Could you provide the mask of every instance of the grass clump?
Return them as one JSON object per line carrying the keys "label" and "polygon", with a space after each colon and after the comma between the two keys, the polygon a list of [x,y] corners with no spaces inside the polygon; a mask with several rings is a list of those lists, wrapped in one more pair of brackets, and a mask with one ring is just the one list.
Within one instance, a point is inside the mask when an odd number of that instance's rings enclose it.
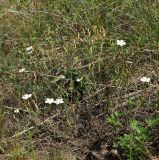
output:
{"label": "grass clump", "polygon": [[117,147],[119,147],[124,150],[123,153],[123,157],[124,155],[126,160],[127,159],[134,160],[139,158],[137,157],[144,159],[144,158],[146,154],[146,147],[145,142],[148,141],[149,134],[148,133],[148,129],[141,126],[138,121],[134,120],[133,119],[130,123],[130,134],[125,134],[122,136],[117,138],[117,144],[116,142]]}

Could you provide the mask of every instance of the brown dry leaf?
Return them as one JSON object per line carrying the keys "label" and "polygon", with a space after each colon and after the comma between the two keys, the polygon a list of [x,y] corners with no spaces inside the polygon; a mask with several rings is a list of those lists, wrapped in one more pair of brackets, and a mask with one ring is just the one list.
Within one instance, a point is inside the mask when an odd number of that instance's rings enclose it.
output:
{"label": "brown dry leaf", "polygon": [[15,159],[17,160],[32,160],[32,158],[28,157],[21,157],[19,158]]}
{"label": "brown dry leaf", "polygon": [[94,157],[99,160],[105,160],[105,156],[99,153],[95,152],[91,152]]}
{"label": "brown dry leaf", "polygon": [[151,160],[159,160],[159,157],[153,156],[152,155]]}

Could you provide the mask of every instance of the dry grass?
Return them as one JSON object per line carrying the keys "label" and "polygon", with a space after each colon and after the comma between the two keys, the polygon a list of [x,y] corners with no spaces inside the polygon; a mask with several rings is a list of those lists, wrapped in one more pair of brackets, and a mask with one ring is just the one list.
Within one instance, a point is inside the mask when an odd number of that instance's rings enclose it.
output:
{"label": "dry grass", "polygon": [[[27,160],[71,160],[80,159],[84,160],[127,159],[133,160],[142,159],[157,159],[159,151],[158,123],[159,107],[159,41],[158,20],[159,14],[157,1],[151,1],[151,6],[149,1],[145,0],[143,2],[123,0],[125,1],[100,1],[96,0],[90,1],[71,1],[55,0],[54,2],[50,0],[44,1],[16,1],[2,1],[0,5],[0,49],[1,53],[0,60],[0,73],[1,77],[0,84],[0,159]],[[59,105],[51,104],[52,105],[45,104],[45,98],[64,98],[64,104]],[[125,39],[126,46],[121,47],[116,44],[116,39]],[[139,78],[146,76],[151,78],[150,83],[142,83]],[[32,97],[26,101],[22,99],[22,95],[27,93],[32,93]],[[33,50],[31,54],[27,54],[26,48],[33,45]],[[18,73],[20,68],[25,68],[28,72]],[[59,75],[64,75],[66,79],[60,79]],[[15,109],[19,109],[19,113],[14,113]],[[130,139],[124,139],[125,134]],[[82,80],[77,83],[77,79]],[[132,147],[136,145],[135,149]]]}

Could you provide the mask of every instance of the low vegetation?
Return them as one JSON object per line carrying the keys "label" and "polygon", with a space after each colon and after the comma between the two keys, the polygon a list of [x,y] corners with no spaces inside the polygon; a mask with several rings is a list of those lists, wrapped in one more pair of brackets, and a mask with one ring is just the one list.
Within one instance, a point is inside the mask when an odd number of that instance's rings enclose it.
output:
{"label": "low vegetation", "polygon": [[159,57],[159,2],[156,0],[121,0],[44,0],[0,0],[0,76],[1,74],[0,84],[0,159],[17,160],[125,160],[155,160],[159,159]]}

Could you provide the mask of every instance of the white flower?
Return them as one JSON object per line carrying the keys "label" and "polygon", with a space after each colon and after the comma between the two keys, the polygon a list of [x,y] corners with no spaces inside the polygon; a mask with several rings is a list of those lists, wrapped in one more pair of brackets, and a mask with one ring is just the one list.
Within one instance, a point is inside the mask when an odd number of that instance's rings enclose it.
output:
{"label": "white flower", "polygon": [[150,78],[148,77],[144,77],[140,78],[140,81],[144,83],[149,83],[150,82]]}
{"label": "white flower", "polygon": [[79,78],[77,78],[76,81],[79,82],[82,80]]}
{"label": "white flower", "polygon": [[126,42],[123,40],[117,40],[116,44],[122,47],[122,46],[126,45]]}
{"label": "white flower", "polygon": [[45,103],[50,104],[54,103],[58,105],[59,104],[65,103],[64,102],[62,98],[59,98],[55,100],[52,98],[47,98],[45,101]]}
{"label": "white flower", "polygon": [[129,64],[133,64],[133,62],[131,61],[124,61]]}
{"label": "white flower", "polygon": [[28,52],[33,50],[33,47],[31,46],[29,47],[27,47],[26,50]]}
{"label": "white flower", "polygon": [[22,96],[22,99],[26,100],[31,97],[32,97],[32,94],[26,94]]}
{"label": "white flower", "polygon": [[65,79],[65,76],[64,75],[60,75],[59,78],[61,79]]}
{"label": "white flower", "polygon": [[19,68],[19,73],[26,72],[26,69],[25,68],[21,68],[20,70]]}
{"label": "white flower", "polygon": [[60,104],[64,103],[63,98],[58,98],[60,99],[57,99],[53,102],[58,105],[59,104]]}
{"label": "white flower", "polygon": [[50,104],[55,103],[55,100],[52,98],[47,98],[45,101],[46,104]]}
{"label": "white flower", "polygon": [[14,111],[14,113],[19,113],[19,109],[17,107]]}

